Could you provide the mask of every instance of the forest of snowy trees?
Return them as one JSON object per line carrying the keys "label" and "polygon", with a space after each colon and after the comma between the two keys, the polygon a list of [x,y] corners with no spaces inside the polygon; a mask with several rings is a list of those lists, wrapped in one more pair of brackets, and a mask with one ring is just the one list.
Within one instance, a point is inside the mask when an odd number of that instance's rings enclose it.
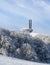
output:
{"label": "forest of snowy trees", "polygon": [[49,51],[50,45],[48,48],[48,46],[42,39],[35,37],[33,37],[27,33],[23,33],[19,32],[11,31],[0,28],[0,54],[3,55],[13,57],[22,59],[31,61],[40,62],[46,63],[50,63],[50,49]]}

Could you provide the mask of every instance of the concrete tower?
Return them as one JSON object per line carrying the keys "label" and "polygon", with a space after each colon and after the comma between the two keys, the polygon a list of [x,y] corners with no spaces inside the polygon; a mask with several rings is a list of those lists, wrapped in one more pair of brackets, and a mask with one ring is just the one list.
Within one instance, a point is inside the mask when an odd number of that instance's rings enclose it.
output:
{"label": "concrete tower", "polygon": [[32,26],[32,20],[30,18],[29,23],[29,29],[31,33],[33,31]]}

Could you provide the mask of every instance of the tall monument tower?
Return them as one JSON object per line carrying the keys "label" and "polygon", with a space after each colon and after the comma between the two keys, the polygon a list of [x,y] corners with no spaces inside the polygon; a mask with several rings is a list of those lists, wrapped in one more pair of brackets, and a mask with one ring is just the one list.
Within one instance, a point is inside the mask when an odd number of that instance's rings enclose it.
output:
{"label": "tall monument tower", "polygon": [[32,26],[32,20],[30,18],[29,23],[29,29],[31,33],[33,31]]}
{"label": "tall monument tower", "polygon": [[29,20],[29,29],[32,29],[32,20]]}

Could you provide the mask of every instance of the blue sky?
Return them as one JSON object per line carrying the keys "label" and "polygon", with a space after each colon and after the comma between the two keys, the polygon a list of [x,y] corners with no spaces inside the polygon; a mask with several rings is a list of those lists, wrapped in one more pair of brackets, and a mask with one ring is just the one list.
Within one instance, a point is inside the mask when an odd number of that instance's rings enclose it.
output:
{"label": "blue sky", "polygon": [[50,36],[50,0],[0,0],[0,27],[12,30],[16,30],[16,31],[21,29],[22,28],[28,28],[28,20],[31,19],[32,19],[33,23],[33,26],[34,32],[44,33],[45,34],[49,34]]}

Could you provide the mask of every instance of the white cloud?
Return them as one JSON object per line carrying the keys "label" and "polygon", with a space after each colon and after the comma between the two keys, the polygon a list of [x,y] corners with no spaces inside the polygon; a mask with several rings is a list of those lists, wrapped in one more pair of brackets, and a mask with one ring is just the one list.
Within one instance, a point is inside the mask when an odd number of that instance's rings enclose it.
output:
{"label": "white cloud", "polygon": [[50,18],[50,5],[48,5],[45,1],[41,0],[0,0],[0,8],[1,8],[5,11],[12,13],[10,14],[19,15],[25,17],[28,19],[30,18],[33,19],[34,22],[38,22],[37,21],[39,22],[41,21],[45,22],[43,21],[45,18],[50,20],[49,16]]}
{"label": "white cloud", "polygon": [[[12,5],[6,2],[2,1],[1,3],[0,1],[0,8],[3,8],[5,10],[15,14],[19,14],[27,17],[28,15],[29,17],[30,12],[32,16],[32,12],[33,13],[36,11],[34,9],[30,8],[27,6],[25,6],[27,5],[22,2],[20,5],[20,2],[18,2],[14,5]],[[17,0],[13,0],[15,1]]]}

